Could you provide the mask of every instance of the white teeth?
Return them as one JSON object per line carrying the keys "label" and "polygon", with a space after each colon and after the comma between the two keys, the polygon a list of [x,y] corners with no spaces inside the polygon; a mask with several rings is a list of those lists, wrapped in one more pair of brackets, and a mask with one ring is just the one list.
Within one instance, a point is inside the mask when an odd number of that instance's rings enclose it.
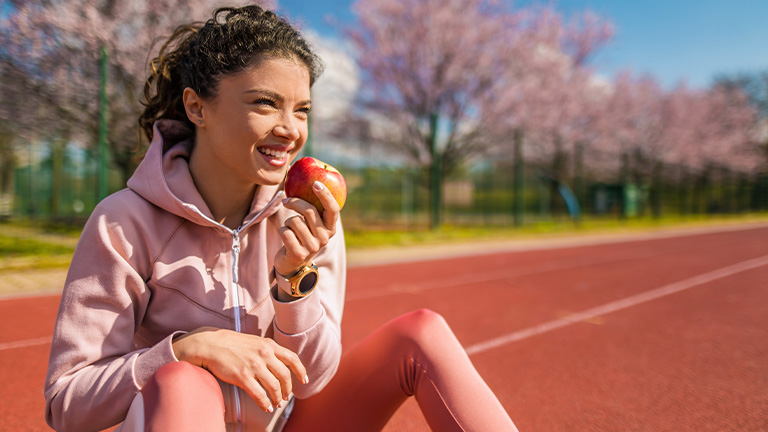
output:
{"label": "white teeth", "polygon": [[275,158],[280,159],[284,158],[288,153],[289,152],[282,151],[278,151],[266,148],[258,148],[258,150],[262,153]]}

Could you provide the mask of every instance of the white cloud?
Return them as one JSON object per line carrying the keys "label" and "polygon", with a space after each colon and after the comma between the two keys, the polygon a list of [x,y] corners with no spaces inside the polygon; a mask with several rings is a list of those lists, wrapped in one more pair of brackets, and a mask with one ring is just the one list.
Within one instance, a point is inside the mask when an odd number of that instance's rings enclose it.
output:
{"label": "white cloud", "polygon": [[305,35],[325,64],[325,70],[313,87],[312,93],[313,107],[313,117],[318,121],[342,121],[352,104],[360,86],[360,72],[348,41],[326,38],[307,30]]}

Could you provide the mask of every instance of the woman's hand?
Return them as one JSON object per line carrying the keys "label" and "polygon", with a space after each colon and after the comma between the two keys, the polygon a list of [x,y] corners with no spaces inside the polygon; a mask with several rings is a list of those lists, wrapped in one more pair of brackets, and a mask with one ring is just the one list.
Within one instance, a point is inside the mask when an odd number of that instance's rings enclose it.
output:
{"label": "woman's hand", "polygon": [[292,391],[291,372],[295,375],[301,383],[308,384],[307,373],[297,354],[277,344],[274,340],[253,335],[209,327],[203,327],[174,339],[173,350],[177,359],[205,368],[219,379],[244,389],[257,405],[267,412],[273,412],[275,406],[287,400]]}
{"label": "woman's hand", "polygon": [[283,201],[286,208],[296,211],[299,215],[287,219],[284,226],[279,229],[279,233],[284,245],[276,254],[274,262],[275,269],[279,274],[288,277],[294,274],[302,267],[309,264],[317,252],[324,247],[335,233],[340,210],[339,206],[330,191],[321,182],[314,182],[313,187],[314,193],[320,200],[324,208],[322,216],[313,205],[304,200],[297,198],[288,198]]}

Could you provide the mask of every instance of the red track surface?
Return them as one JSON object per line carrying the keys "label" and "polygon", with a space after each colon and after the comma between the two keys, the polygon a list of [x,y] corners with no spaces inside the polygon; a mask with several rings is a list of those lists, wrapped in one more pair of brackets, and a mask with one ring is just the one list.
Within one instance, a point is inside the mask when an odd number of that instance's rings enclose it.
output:
{"label": "red track surface", "polygon": [[[475,364],[522,431],[768,431],[768,227],[734,231],[599,245],[485,255],[350,269],[348,295],[343,328],[343,343],[347,347],[389,319],[416,308],[428,307],[442,314],[471,353]],[[0,431],[50,430],[44,425],[42,388],[49,348],[42,340],[51,334],[59,297],[53,296],[0,301]],[[428,430],[415,402],[408,401],[387,426],[386,432]],[[641,297],[647,292],[658,294],[655,298]],[[607,304],[608,309],[592,310]]]}

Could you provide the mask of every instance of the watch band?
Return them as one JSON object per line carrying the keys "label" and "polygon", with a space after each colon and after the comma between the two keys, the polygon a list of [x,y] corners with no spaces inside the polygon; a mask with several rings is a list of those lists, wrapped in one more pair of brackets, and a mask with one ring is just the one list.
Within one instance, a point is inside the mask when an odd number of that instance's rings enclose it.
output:
{"label": "watch band", "polygon": [[278,288],[282,290],[291,296],[299,298],[306,296],[314,289],[318,281],[318,267],[314,263],[303,267],[289,277],[284,276],[279,273],[273,268],[274,275]]}

